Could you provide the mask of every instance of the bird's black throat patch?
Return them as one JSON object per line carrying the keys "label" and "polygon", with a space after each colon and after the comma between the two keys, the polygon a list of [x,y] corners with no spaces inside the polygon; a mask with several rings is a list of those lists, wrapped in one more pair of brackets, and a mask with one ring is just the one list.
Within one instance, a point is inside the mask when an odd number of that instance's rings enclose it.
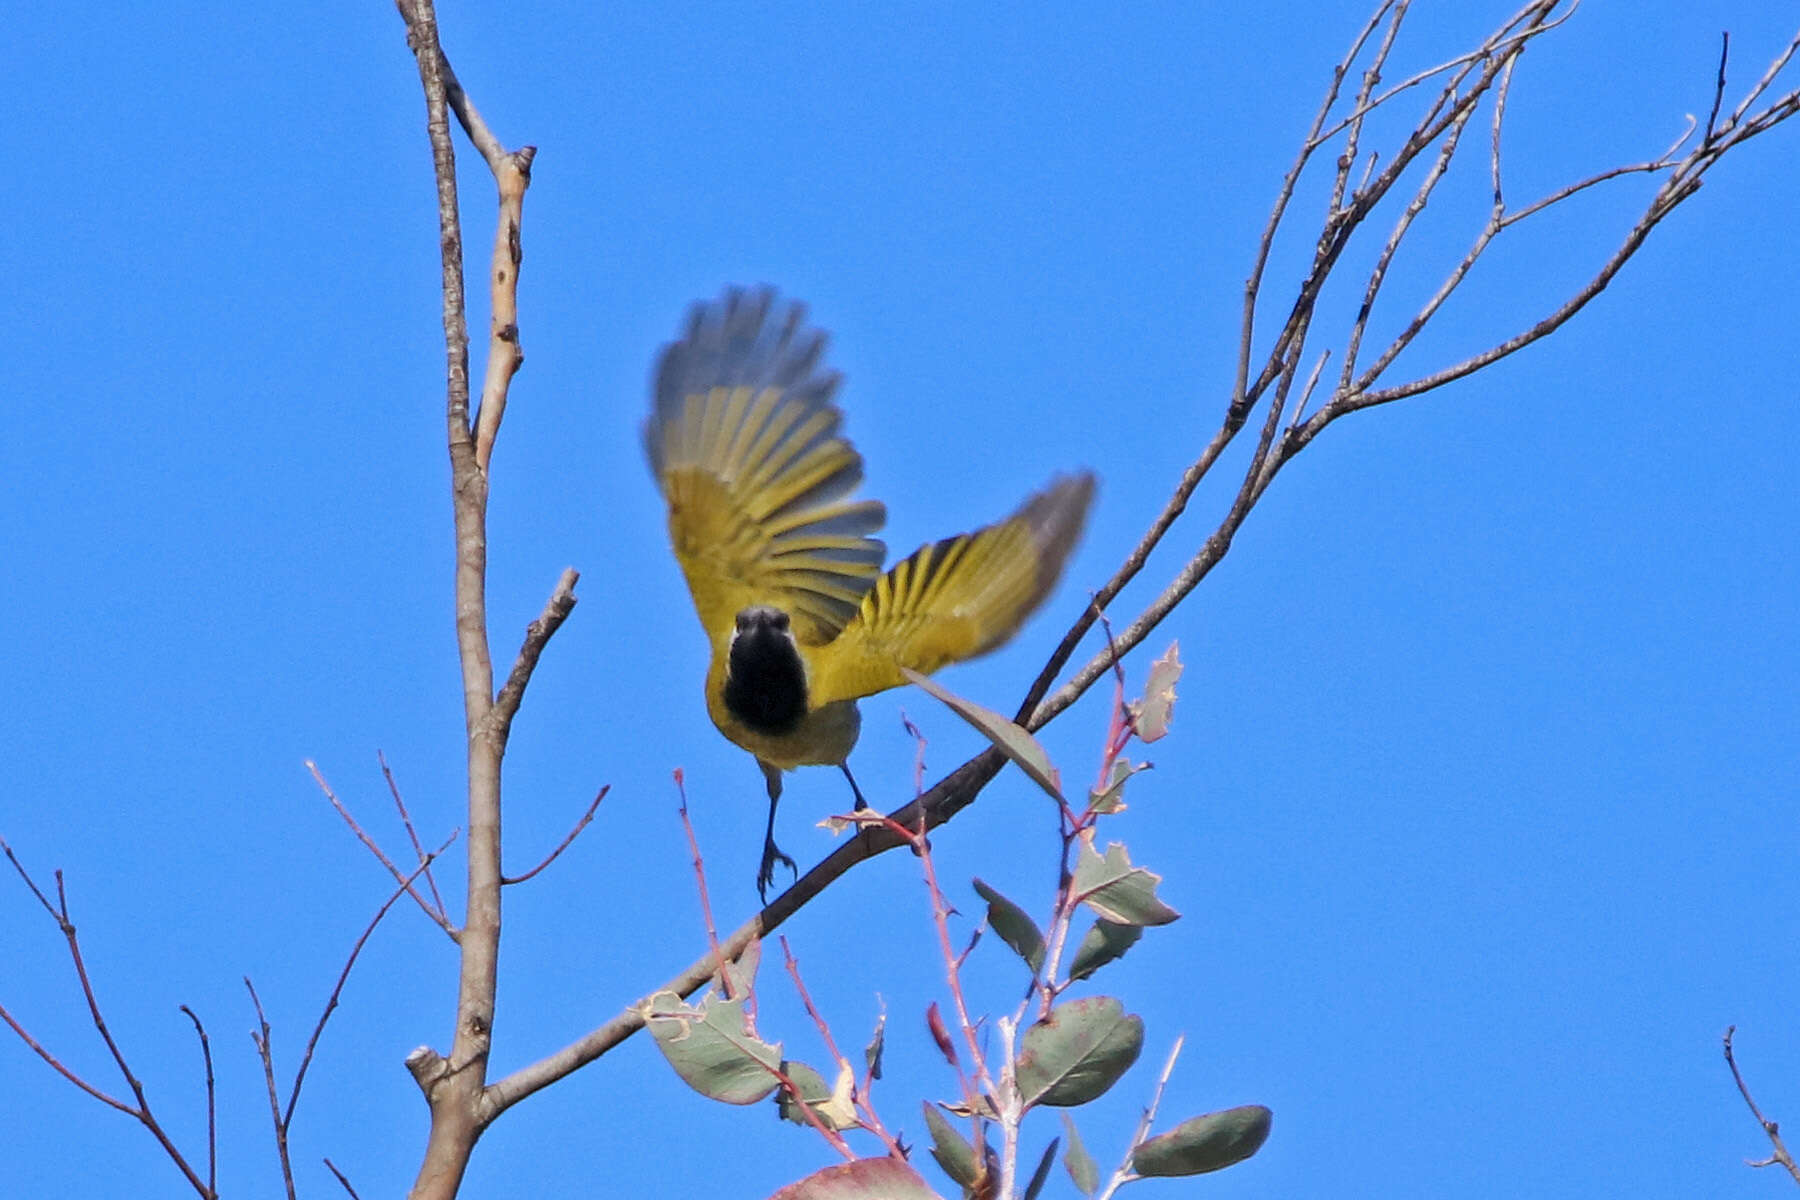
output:
{"label": "bird's black throat patch", "polygon": [[737,619],[737,632],[731,644],[723,697],[726,708],[743,724],[758,734],[779,735],[792,731],[804,715],[808,704],[804,666],[789,630],[787,615],[771,608],[746,609]]}

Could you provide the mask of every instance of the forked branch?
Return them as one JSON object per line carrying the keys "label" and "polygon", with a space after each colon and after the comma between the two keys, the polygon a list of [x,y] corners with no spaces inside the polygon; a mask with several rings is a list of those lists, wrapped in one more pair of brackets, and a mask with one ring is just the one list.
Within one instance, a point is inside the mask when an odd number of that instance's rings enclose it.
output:
{"label": "forked branch", "polygon": [[83,1092],[144,1125],[199,1196],[209,1200],[216,1198],[216,1128],[212,1119],[214,1094],[209,1045],[203,1028],[192,1012],[183,1007],[199,1032],[206,1069],[206,1089],[209,1119],[208,1150],[208,1177],[204,1181],[177,1147],[152,1110],[143,1086],[111,1032],[102,1012],[70,913],[62,871],[54,872],[56,901],[53,905],[8,845],[0,839],[0,850],[55,924],[63,938],[91,1020],[134,1099],[133,1104],[121,1101],[80,1076],[35,1039],[14,1015],[0,1005],[0,1018],[39,1058]]}
{"label": "forked branch", "polygon": [[1736,1085],[1744,1101],[1771,1144],[1773,1152],[1769,1158],[1758,1160],[1748,1160],[1748,1165],[1760,1168],[1778,1164],[1785,1168],[1796,1183],[1800,1185],[1800,1168],[1785,1146],[1777,1123],[1766,1117],[1751,1094],[1735,1059],[1733,1042],[1735,1034],[1735,1025],[1728,1028],[1723,1038],[1723,1053]]}
{"label": "forked branch", "polygon": [[[496,694],[486,610],[487,512],[492,456],[513,378],[523,361],[517,317],[523,201],[535,152],[531,146],[508,152],[493,134],[461,85],[442,51],[433,0],[397,0],[423,88],[438,203],[446,361],[446,420],[456,546],[454,581],[457,644],[462,675],[467,746],[468,818],[467,906],[459,940],[460,966],[453,1040],[447,1057],[422,1046],[406,1059],[431,1108],[431,1131],[412,1194],[417,1200],[447,1200],[457,1192],[473,1146],[486,1122],[483,1101],[495,1013],[503,874],[501,864],[501,766],[512,721],[544,647],[575,605],[576,572],[565,570],[539,618],[531,624],[504,685]],[[462,237],[449,118],[452,111],[495,177],[498,213],[488,276],[492,322],[480,407],[471,419]]]}

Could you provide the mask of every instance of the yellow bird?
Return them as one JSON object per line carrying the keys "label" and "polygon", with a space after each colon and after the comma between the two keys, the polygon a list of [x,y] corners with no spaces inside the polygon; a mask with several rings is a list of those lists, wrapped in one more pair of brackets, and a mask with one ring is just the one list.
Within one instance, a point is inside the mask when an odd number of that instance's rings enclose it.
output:
{"label": "yellow bird", "polygon": [[905,684],[902,667],[923,673],[994,650],[1010,638],[1053,588],[1083,526],[1096,484],[1091,472],[1057,478],[997,524],[928,544],[882,574],[884,505],[851,496],[862,478],[862,458],[840,432],[842,414],[832,401],[842,377],[822,364],[827,335],[805,324],[803,305],[778,303],[772,291],[729,289],[718,302],[695,305],[683,337],[661,350],[643,437],[649,462],[668,506],[669,535],[712,650],[704,691],[709,715],[724,736],[756,757],[765,777],[770,806],[758,887],[765,895],[777,861],[794,868],[772,839],[782,771],[805,765],[838,765],[849,780],[859,809],[866,805],[846,762],[860,731],[857,699]]}

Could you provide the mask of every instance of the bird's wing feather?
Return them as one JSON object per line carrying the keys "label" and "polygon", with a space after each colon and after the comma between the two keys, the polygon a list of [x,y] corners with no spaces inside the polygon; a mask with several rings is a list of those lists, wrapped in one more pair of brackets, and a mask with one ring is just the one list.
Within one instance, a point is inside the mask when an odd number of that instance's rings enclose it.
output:
{"label": "bird's wing feather", "polygon": [[905,683],[902,667],[923,673],[990,651],[1008,640],[1051,591],[1082,529],[1095,486],[1091,473],[1058,480],[1026,501],[1015,514],[985,528],[926,545],[885,573],[863,598],[858,612],[836,639],[812,656],[811,695],[813,704],[863,697]]}
{"label": "bird's wing feather", "polygon": [[771,291],[731,292],[717,303],[696,306],[684,337],[663,350],[655,376],[652,412],[643,429],[646,452],[668,505],[670,536],[703,626],[715,640],[729,635],[737,613],[753,605],[771,605],[788,613],[802,645],[828,643],[854,615],[881,568],[886,546],[873,535],[886,519],[880,502],[849,498],[862,478],[862,459],[839,432],[843,413],[831,402],[841,377],[821,366],[825,334],[805,325],[801,305],[777,306]]}

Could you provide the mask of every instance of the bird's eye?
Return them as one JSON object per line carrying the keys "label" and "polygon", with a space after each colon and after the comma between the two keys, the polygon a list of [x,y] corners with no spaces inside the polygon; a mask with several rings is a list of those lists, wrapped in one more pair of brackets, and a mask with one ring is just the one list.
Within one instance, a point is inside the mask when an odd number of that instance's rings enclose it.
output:
{"label": "bird's eye", "polygon": [[787,613],[778,611],[775,616],[774,623],[776,629],[784,631],[789,629],[790,625],[790,619]]}
{"label": "bird's eye", "polygon": [[748,613],[741,613],[736,617],[735,624],[736,630],[741,633],[747,629],[750,623]]}

